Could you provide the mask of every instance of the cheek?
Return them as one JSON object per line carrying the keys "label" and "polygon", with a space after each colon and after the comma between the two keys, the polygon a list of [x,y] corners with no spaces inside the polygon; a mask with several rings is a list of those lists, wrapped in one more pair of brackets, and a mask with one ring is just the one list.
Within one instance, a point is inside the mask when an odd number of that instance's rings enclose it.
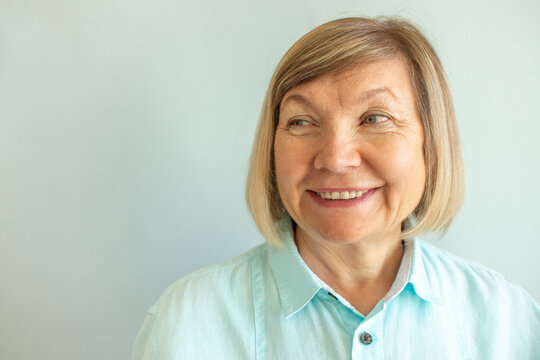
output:
{"label": "cheek", "polygon": [[283,139],[276,136],[276,139],[274,145],[274,156],[276,175],[276,180],[279,192],[284,202],[288,202],[286,198],[295,188],[295,184],[299,181],[300,170],[301,166],[301,159],[298,159],[299,148],[289,140]]}
{"label": "cheek", "polygon": [[289,178],[288,171],[292,168],[291,159],[287,154],[289,153],[283,143],[276,138],[274,145],[274,163],[276,174],[276,180],[279,186],[283,181],[283,180]]}
{"label": "cheek", "polygon": [[410,197],[419,200],[424,189],[426,173],[425,172],[425,164],[422,145],[420,142],[410,142],[403,138],[403,141],[396,141],[380,146],[378,154],[372,156],[378,156],[378,160],[374,160],[378,165],[377,172],[400,197],[410,195]]}

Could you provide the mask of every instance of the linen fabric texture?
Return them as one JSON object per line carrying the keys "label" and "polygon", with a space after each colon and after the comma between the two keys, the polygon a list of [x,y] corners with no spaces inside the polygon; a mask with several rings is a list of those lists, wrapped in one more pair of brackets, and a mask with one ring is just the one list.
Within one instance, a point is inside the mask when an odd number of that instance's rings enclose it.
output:
{"label": "linen fabric texture", "polygon": [[388,293],[366,317],[360,313],[312,272],[303,261],[292,238],[291,226],[289,221],[282,225],[281,237],[285,243],[282,248],[265,243],[226,262],[194,272],[171,285],[150,309],[139,332],[132,353],[132,360],[147,359],[326,359],[520,359],[540,359],[540,307],[522,288],[506,279],[500,274],[481,265],[462,259],[419,239],[406,241],[404,255],[395,281]]}

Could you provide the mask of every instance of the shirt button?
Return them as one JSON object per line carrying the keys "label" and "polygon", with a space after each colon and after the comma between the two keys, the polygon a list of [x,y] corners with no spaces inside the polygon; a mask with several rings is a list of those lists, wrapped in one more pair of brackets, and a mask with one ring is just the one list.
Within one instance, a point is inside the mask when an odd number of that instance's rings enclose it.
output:
{"label": "shirt button", "polygon": [[372,342],[372,336],[367,332],[363,332],[359,337],[362,344],[367,345],[371,344]]}

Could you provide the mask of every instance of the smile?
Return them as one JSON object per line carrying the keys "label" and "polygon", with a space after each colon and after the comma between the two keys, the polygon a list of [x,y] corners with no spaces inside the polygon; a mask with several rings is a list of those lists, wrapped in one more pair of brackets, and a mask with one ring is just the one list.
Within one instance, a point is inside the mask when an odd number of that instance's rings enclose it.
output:
{"label": "smile", "polygon": [[369,190],[364,190],[366,191],[352,191],[330,192],[317,192],[316,194],[320,197],[324,199],[333,200],[346,200],[358,198],[362,197]]}

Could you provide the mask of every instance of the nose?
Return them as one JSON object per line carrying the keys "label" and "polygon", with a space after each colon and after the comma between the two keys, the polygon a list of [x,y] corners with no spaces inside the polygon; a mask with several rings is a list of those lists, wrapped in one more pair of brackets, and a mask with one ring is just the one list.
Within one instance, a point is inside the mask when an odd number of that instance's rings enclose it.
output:
{"label": "nose", "polygon": [[314,159],[314,167],[319,170],[325,170],[333,172],[342,172],[360,166],[362,160],[358,145],[358,139],[343,130],[342,132],[331,132],[326,134],[321,140],[320,145]]}

